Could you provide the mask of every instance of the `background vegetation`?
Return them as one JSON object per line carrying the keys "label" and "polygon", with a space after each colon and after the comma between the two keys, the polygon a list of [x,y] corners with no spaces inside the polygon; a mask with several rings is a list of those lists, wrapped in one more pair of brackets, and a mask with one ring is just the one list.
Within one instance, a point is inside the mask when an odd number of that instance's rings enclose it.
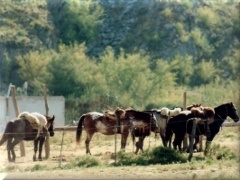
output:
{"label": "background vegetation", "polygon": [[66,119],[69,121],[88,111],[101,111],[105,109],[113,109],[119,106],[124,107],[131,106],[138,109],[182,106],[183,92],[188,91],[188,103],[201,103],[208,106],[217,106],[223,103],[233,101],[240,111],[239,98],[240,94],[239,87],[240,68],[239,57],[239,27],[240,23],[239,14],[239,4],[235,1],[212,1],[207,4],[200,0],[195,3],[190,0],[185,0],[178,3],[154,0],[150,2],[142,1],[101,1],[87,0],[83,1],[71,0],[38,0],[34,1],[16,0],[1,1],[0,14],[0,92],[2,96],[7,92],[8,84],[12,83],[21,87],[25,80],[29,83],[28,95],[41,95],[40,86],[44,83],[48,86],[48,95],[63,95],[66,99]]}

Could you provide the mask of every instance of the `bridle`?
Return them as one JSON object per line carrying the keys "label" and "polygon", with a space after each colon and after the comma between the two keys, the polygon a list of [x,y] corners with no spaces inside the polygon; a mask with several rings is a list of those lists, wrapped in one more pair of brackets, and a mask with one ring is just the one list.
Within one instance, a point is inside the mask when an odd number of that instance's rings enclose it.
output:
{"label": "bridle", "polygon": [[[226,105],[225,106],[226,118],[228,115],[228,109]],[[221,119],[219,120],[224,120],[224,118],[222,118],[219,114],[215,114]]]}

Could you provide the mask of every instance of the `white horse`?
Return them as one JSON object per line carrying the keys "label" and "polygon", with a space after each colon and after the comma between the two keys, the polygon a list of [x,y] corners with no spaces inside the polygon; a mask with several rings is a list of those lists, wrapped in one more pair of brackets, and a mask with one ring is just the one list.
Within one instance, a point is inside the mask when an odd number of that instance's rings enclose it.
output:
{"label": "white horse", "polygon": [[153,109],[150,111],[149,112],[153,113],[155,116],[157,120],[157,123],[158,129],[157,133],[160,133],[160,136],[162,140],[163,145],[166,146],[167,146],[167,142],[165,140],[165,136],[166,128],[168,121],[170,118],[171,117],[175,116],[181,112],[183,110],[180,108],[174,108],[173,110],[166,107],[164,107],[160,109]]}
{"label": "white horse", "polygon": [[23,118],[27,119],[33,128],[37,128],[38,132],[36,138],[35,138],[36,140],[39,136],[42,129],[46,127],[47,123],[47,120],[45,116],[41,114],[36,112],[30,113],[25,111],[25,112],[20,113],[18,116],[18,118]]}

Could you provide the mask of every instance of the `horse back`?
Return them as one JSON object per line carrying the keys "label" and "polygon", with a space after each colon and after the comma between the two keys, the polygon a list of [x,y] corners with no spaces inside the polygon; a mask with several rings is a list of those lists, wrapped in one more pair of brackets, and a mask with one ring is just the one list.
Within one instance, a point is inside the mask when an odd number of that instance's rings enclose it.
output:
{"label": "horse back", "polygon": [[143,120],[145,122],[150,123],[151,118],[151,114],[144,112],[132,110],[127,110],[126,112],[126,116],[127,118],[132,117],[135,119],[133,120]]}

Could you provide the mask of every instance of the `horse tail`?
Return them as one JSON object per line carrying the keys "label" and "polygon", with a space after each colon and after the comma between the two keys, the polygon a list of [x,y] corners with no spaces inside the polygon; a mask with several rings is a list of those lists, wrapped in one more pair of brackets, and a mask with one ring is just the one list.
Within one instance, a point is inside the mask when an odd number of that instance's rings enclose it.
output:
{"label": "horse tail", "polygon": [[165,138],[166,142],[170,141],[173,134],[172,127],[172,123],[170,123],[168,122],[166,127]]}
{"label": "horse tail", "polygon": [[79,121],[76,133],[76,141],[78,146],[80,143],[80,141],[82,133],[82,128],[84,119],[86,115],[87,114],[83,114],[80,118]]}
{"label": "horse tail", "polygon": [[0,141],[0,147],[7,139],[8,141],[8,139],[12,132],[13,123],[14,122],[10,121],[8,122],[3,135],[1,140]]}
{"label": "horse tail", "polygon": [[131,134],[133,145],[134,148],[135,140],[135,129],[133,129],[131,133]]}

